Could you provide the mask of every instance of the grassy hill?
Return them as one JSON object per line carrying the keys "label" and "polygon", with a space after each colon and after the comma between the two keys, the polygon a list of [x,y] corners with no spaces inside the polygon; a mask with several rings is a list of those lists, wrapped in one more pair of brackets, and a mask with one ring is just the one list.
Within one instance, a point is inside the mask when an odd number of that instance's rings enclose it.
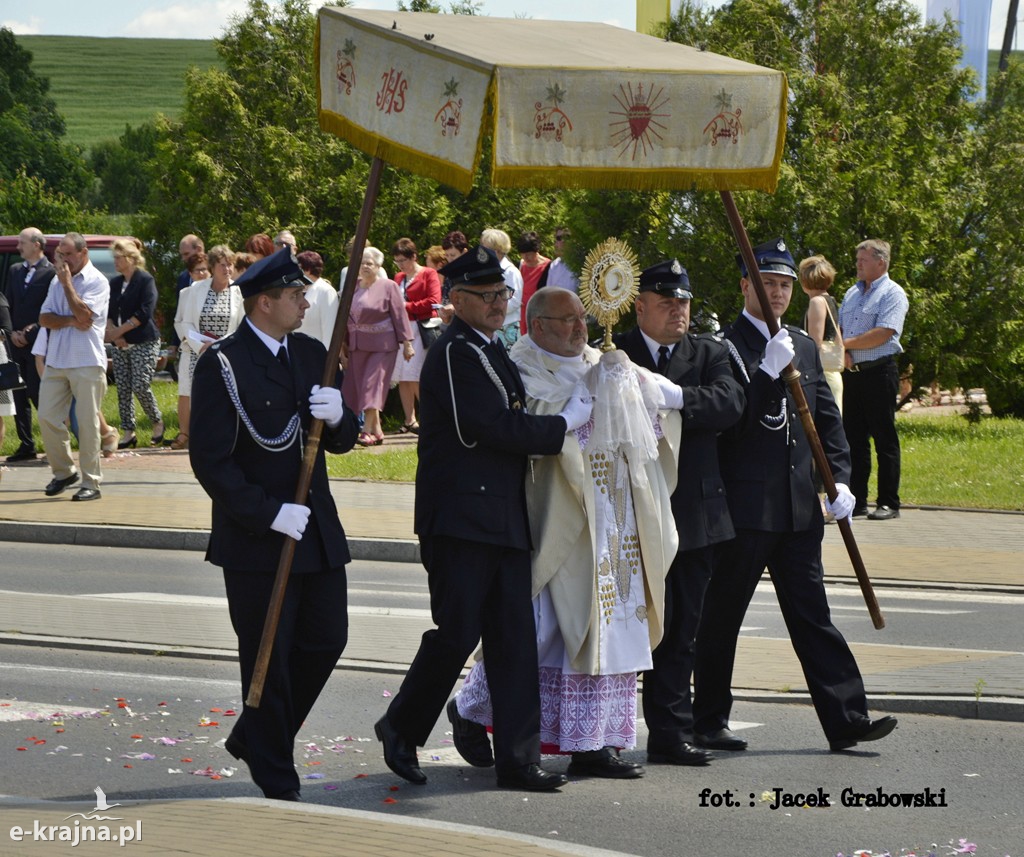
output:
{"label": "grassy hill", "polygon": [[17,37],[18,43],[33,54],[33,71],[50,79],[51,93],[67,123],[68,139],[87,149],[102,140],[120,137],[126,124],[136,126],[160,113],[174,117],[182,109],[184,98],[183,85],[185,70],[194,65],[204,69],[221,64],[214,43],[206,40],[109,38],[26,35]]}

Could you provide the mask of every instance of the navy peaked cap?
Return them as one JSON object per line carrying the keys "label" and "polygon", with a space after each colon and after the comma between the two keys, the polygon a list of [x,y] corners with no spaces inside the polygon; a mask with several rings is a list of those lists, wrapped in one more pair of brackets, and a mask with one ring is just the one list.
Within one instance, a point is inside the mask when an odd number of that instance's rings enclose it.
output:
{"label": "navy peaked cap", "polygon": [[240,289],[244,298],[249,298],[269,289],[287,286],[304,286],[312,283],[303,273],[296,261],[292,248],[284,245],[278,252],[259,260],[251,266],[234,282]]}
{"label": "navy peaked cap", "polygon": [[443,267],[439,270],[439,274],[448,278],[453,286],[466,285],[484,285],[504,282],[502,269],[497,256],[494,251],[481,245],[477,245]]}
{"label": "navy peaked cap", "polygon": [[644,270],[640,275],[639,292],[655,292],[661,295],[681,299],[692,299],[688,274],[676,258],[669,261],[663,261]]}

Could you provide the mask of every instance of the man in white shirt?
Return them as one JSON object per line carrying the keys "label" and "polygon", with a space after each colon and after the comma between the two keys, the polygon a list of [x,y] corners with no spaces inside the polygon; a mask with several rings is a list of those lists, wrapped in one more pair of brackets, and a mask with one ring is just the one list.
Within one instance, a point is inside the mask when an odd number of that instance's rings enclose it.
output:
{"label": "man in white shirt", "polygon": [[554,242],[554,257],[548,270],[547,286],[566,289],[575,293],[579,292],[579,279],[565,261],[564,254],[571,239],[571,231],[565,227],[559,227],[555,229]]}
{"label": "man in white shirt", "polygon": [[45,489],[46,496],[57,496],[81,477],[72,460],[69,432],[64,422],[74,397],[79,428],[79,465],[83,485],[71,499],[81,501],[100,499],[101,466],[101,442],[99,413],[107,385],[104,338],[110,290],[107,278],[91,264],[85,238],[78,232],[67,232],[58,245],[61,259],[41,309],[39,324],[49,331],[45,367],[40,386],[39,421],[45,451],[54,476]]}

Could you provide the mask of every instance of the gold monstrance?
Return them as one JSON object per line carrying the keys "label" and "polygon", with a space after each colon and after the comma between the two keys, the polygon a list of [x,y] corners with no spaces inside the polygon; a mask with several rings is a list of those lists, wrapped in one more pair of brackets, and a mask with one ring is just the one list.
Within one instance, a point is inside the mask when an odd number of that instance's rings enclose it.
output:
{"label": "gold monstrance", "polygon": [[636,254],[623,242],[615,238],[609,238],[588,253],[581,274],[579,296],[585,308],[604,328],[605,333],[601,348],[604,353],[616,349],[612,341],[612,329],[622,315],[628,312],[632,301],[638,291],[639,269]]}

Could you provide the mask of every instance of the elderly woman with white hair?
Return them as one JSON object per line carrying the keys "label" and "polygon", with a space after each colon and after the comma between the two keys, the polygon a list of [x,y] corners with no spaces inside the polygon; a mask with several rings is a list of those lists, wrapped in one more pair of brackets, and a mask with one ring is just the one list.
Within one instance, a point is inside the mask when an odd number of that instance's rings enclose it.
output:
{"label": "elderly woman with white hair", "polygon": [[512,290],[512,295],[507,304],[505,323],[499,332],[508,348],[521,336],[520,324],[523,298],[523,278],[520,272],[507,257],[511,249],[511,241],[509,235],[501,229],[488,228],[481,232],[480,244],[493,250],[497,256],[505,285]]}
{"label": "elderly woman with white hair", "polygon": [[342,353],[345,370],[342,391],[345,403],[356,412],[364,413],[364,429],[356,441],[364,446],[381,445],[384,437],[379,414],[384,407],[400,347],[407,362],[414,356],[411,327],[401,290],[393,280],[380,276],[384,256],[378,248],[368,246],[364,250],[348,319],[347,341]]}

